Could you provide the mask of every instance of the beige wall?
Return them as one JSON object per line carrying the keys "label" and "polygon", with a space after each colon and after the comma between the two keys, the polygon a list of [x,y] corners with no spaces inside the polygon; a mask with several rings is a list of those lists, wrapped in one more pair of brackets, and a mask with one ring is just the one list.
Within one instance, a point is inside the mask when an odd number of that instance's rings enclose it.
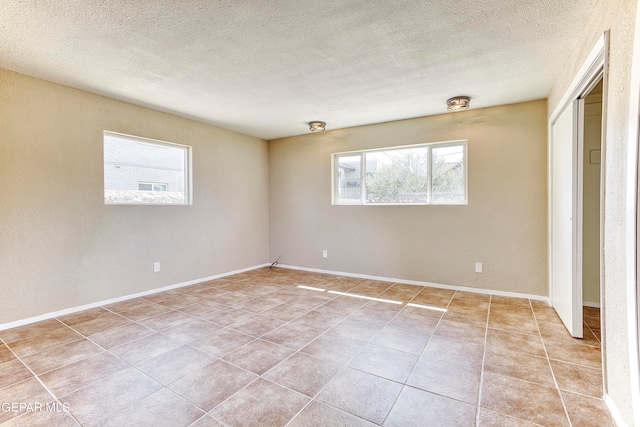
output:
{"label": "beige wall", "polygon": [[[255,138],[6,71],[0,70],[0,305],[0,324],[20,319],[264,263],[268,260],[267,142]],[[193,146],[193,174],[194,204],[190,206],[104,206],[102,130],[107,130],[180,143]],[[161,261],[161,272],[153,274],[153,261]]]}
{"label": "beige wall", "polygon": [[[524,103],[325,132],[269,141],[270,202],[270,255],[272,259],[282,255],[280,263],[297,266],[495,290],[547,295],[547,252],[546,101]],[[469,201],[468,206],[331,206],[331,153],[381,147],[453,140],[468,139]],[[484,274],[474,274],[474,262],[484,262]],[[322,259],[322,249],[328,249],[328,259]]]}
{"label": "beige wall", "polygon": [[588,304],[600,304],[600,172],[600,162],[591,162],[590,153],[601,149],[602,109],[602,94],[594,94],[585,99],[584,144],[583,169],[583,264],[582,268],[583,286],[583,301]]}
{"label": "beige wall", "polygon": [[549,97],[548,104],[549,114],[554,110],[595,43],[604,31],[610,30],[608,81],[605,90],[605,131],[606,135],[603,150],[603,168],[605,193],[604,206],[604,299],[603,303],[605,366],[606,390],[626,423],[634,425],[633,414],[632,387],[637,387],[638,378],[630,378],[630,357],[638,357],[629,351],[629,336],[633,333],[629,326],[632,322],[627,311],[629,305],[635,303],[628,298],[634,293],[628,292],[636,284],[627,282],[626,267],[626,248],[629,240],[635,237],[626,233],[627,198],[627,144],[637,142],[628,140],[631,72],[634,30],[637,2],[633,0],[600,0],[589,21],[581,33],[577,35],[576,47],[570,56]]}

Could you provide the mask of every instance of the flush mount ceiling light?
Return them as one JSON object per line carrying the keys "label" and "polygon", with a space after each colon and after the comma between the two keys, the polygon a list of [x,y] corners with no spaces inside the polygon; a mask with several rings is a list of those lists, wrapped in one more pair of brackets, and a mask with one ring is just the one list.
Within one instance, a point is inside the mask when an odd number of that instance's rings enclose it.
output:
{"label": "flush mount ceiling light", "polygon": [[469,107],[470,97],[466,96],[457,96],[451,98],[446,101],[447,105],[447,110],[453,112],[467,110]]}
{"label": "flush mount ceiling light", "polygon": [[309,122],[309,128],[311,132],[320,132],[325,130],[326,124],[325,122],[321,121],[311,121],[313,122]]}

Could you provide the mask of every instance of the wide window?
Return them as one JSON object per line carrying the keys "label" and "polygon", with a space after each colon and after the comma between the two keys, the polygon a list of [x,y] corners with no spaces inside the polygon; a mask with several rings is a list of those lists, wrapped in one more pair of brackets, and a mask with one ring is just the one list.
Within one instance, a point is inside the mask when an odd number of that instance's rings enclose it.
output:
{"label": "wide window", "polygon": [[333,204],[395,205],[402,204],[416,205],[431,204],[467,204],[467,141],[456,141],[452,142],[426,144],[333,154]]}
{"label": "wide window", "polygon": [[191,204],[190,191],[190,147],[182,145],[104,131],[104,198],[106,204],[173,204],[182,205]]}

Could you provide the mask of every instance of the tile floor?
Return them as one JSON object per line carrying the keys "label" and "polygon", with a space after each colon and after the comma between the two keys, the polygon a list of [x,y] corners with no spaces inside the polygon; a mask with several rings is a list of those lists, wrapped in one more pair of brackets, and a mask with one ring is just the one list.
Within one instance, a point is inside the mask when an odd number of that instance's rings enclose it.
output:
{"label": "tile floor", "polygon": [[[205,283],[135,299],[0,332],[0,424],[8,426],[251,426],[563,426],[614,426],[600,397],[602,393],[599,310],[585,308],[585,339],[577,340],[570,338],[553,310],[540,302],[274,268],[261,269]],[[403,302],[395,304],[330,293],[329,290]],[[326,289],[322,292],[303,288],[298,285]],[[408,306],[408,302],[437,309]]]}

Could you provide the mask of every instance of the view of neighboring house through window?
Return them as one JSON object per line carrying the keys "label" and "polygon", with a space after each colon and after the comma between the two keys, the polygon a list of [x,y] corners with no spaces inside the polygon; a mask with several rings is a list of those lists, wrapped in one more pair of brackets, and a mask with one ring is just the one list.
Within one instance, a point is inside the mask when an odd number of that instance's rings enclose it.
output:
{"label": "view of neighboring house through window", "polygon": [[106,204],[176,204],[181,205],[190,204],[190,147],[182,145],[120,134],[104,131],[104,196]]}
{"label": "view of neighboring house through window", "polygon": [[426,144],[333,154],[333,204],[391,205],[396,204],[467,204],[466,140],[453,142]]}

